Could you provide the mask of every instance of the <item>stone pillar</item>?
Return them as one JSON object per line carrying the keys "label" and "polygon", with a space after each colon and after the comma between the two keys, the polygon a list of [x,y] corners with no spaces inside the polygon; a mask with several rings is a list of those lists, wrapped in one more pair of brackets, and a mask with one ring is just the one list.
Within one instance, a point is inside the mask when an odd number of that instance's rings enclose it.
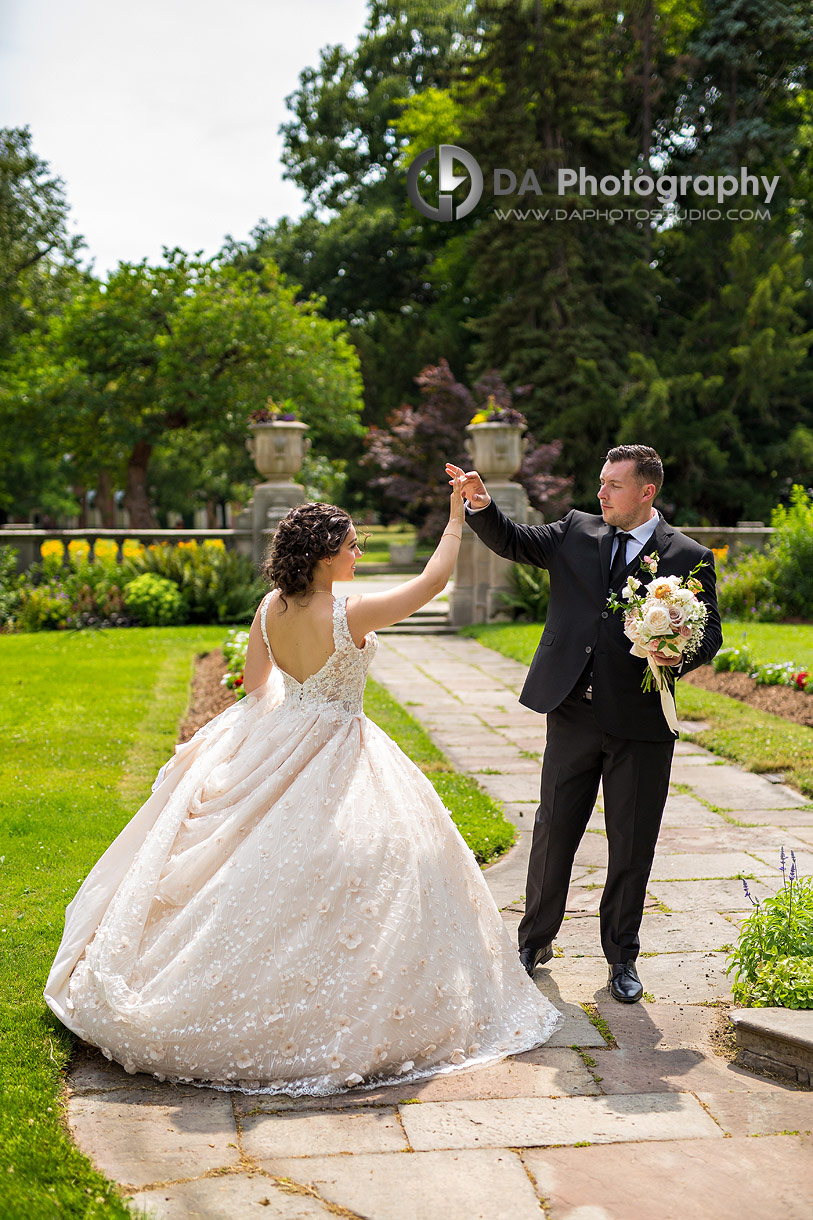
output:
{"label": "stone pillar", "polygon": [[[469,527],[465,526],[454,577],[454,586],[450,601],[450,622],[454,626],[490,621],[506,613],[499,594],[509,589],[511,562],[496,555],[483,544]],[[483,479],[492,498],[505,514],[519,524],[536,523],[537,514],[531,509],[524,489],[520,484],[509,481],[509,477],[518,469],[522,455],[522,426],[486,423],[468,426],[467,450],[475,468]]]}

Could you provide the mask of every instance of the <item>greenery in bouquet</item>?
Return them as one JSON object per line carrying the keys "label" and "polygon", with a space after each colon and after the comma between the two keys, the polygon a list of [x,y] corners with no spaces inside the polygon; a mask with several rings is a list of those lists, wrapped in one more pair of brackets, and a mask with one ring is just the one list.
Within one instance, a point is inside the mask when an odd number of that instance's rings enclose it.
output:
{"label": "greenery in bouquet", "polygon": [[697,596],[703,589],[697,574],[706,564],[703,560],[694,567],[685,579],[676,575],[661,577],[657,575],[659,563],[658,551],[641,557],[638,571],[652,578],[646,583],[630,574],[620,596],[613,592],[608,599],[608,607],[624,614],[624,633],[631,642],[630,653],[648,662],[642,681],[642,690],[663,689],[675,681],[669,666],[660,665],[654,658],[656,654],[679,658],[690,658],[698,649],[702,640],[707,616],[707,607]]}
{"label": "greenery in bouquet", "polygon": [[734,976],[732,991],[737,1002],[753,1007],[775,1006],[796,1009],[813,1008],[813,878],[798,877],[795,855],[791,850],[789,859],[783,847],[780,854],[781,888],[777,893],[761,901],[753,899],[746,880],[742,882],[753,909],[741,926],[737,944],[728,957],[727,973]]}

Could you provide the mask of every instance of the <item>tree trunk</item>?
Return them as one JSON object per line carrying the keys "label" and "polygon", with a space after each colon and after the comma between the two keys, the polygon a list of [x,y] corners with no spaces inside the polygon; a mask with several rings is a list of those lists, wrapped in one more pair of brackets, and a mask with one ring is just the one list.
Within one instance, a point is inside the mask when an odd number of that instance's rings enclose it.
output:
{"label": "tree trunk", "polygon": [[147,468],[153,445],[142,440],[136,443],[130,456],[127,467],[124,503],[130,515],[130,529],[146,529],[156,527],[156,521],[152,511],[147,492]]}
{"label": "tree trunk", "polygon": [[115,503],[110,474],[107,469],[100,469],[97,475],[97,488],[95,504],[100,516],[100,524],[102,528],[115,528]]}
{"label": "tree trunk", "polygon": [[79,510],[77,518],[78,524],[78,528],[87,528],[87,509],[86,488],[78,484],[71,487],[71,490],[79,505]]}
{"label": "tree trunk", "polygon": [[217,501],[213,499],[207,499],[206,504],[207,529],[218,529]]}

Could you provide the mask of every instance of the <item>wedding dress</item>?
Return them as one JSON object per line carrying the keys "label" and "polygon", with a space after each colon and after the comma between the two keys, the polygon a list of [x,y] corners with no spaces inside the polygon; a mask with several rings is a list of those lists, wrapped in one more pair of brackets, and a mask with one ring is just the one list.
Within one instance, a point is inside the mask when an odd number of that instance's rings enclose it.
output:
{"label": "wedding dress", "polygon": [[45,1000],[65,1025],[130,1071],[228,1089],[319,1096],[357,1086],[412,1080],[524,1051],[547,1040],[560,1018],[523,971],[474,857],[426,777],[362,711],[363,685],[377,642],[372,632],[358,649],[348,631],[345,598],[336,597],[333,612],[334,651],[320,670],[301,683],[277,667],[267,639],[264,598],[260,621],[273,668],[267,683],[208,722],[161,768],[149,799],[93,868],[67,910],[64,936],[47,984]]}

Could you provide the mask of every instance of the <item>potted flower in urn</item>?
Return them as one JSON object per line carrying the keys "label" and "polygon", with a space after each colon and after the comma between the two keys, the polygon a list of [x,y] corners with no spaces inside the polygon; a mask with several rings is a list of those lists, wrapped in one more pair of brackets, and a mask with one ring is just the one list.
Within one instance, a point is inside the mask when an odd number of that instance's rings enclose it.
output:
{"label": "potted flower in urn", "polygon": [[245,443],[259,473],[264,479],[274,482],[289,482],[300,471],[304,457],[310,446],[310,440],[305,436],[309,426],[300,420],[297,411],[289,399],[278,404],[270,396],[263,407],[250,412],[248,427],[251,434]]}
{"label": "potted flower in urn", "polygon": [[524,449],[523,437],[527,426],[525,416],[513,407],[499,404],[493,394],[488,397],[485,407],[474,415],[465,430],[467,434],[466,449],[474,467],[486,481],[490,479],[506,480],[511,478],[518,470],[522,461]]}

